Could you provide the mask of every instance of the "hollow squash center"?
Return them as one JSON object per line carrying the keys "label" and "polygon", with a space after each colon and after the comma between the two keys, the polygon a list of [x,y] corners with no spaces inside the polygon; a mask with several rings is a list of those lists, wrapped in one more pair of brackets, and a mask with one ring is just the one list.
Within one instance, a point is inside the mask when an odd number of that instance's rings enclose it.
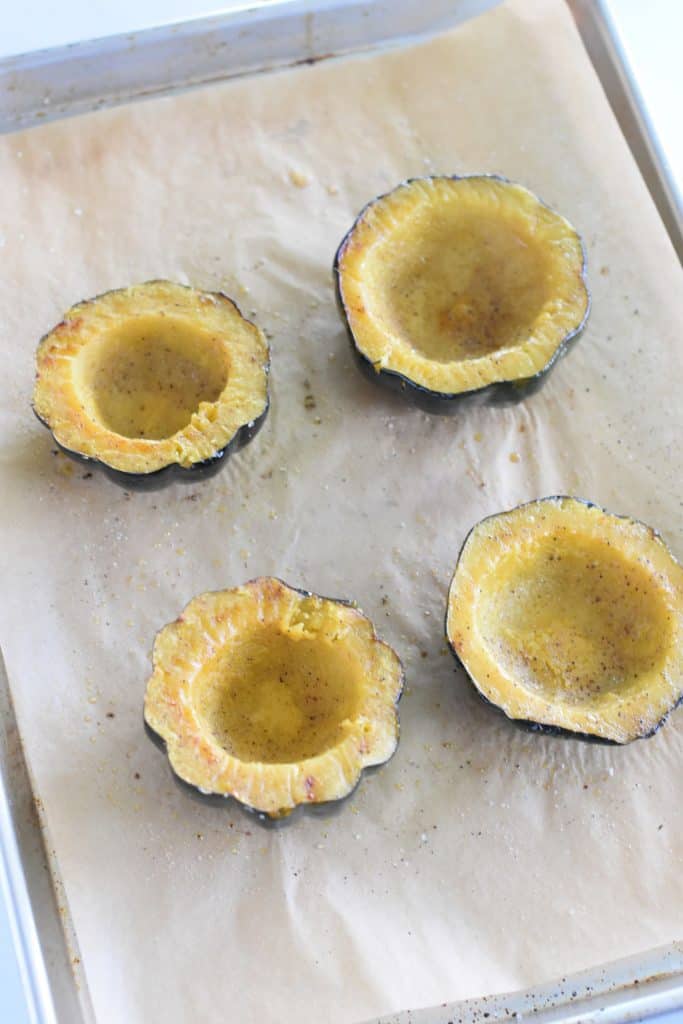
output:
{"label": "hollow squash center", "polygon": [[295,638],[272,626],[265,627],[224,652],[201,672],[194,684],[193,697],[200,718],[217,743],[235,757],[248,762],[291,763],[320,754],[335,745],[343,735],[343,723],[353,717],[358,705],[363,666],[341,640]]}
{"label": "hollow squash center", "polygon": [[159,440],[169,437],[186,427],[203,402],[214,403],[227,384],[228,362],[224,342],[200,327],[178,318],[148,315],[132,317],[85,345],[79,357],[81,398],[92,416],[106,428],[127,438]]}
{"label": "hollow squash center", "polygon": [[425,204],[413,211],[407,221],[399,224],[372,249],[363,271],[367,279],[365,298],[368,311],[387,328],[388,332],[431,360],[444,363],[480,357],[526,342],[552,286],[553,256],[530,233],[523,218],[498,206],[492,211],[467,212],[452,204],[429,207]]}
{"label": "hollow squash center", "polygon": [[638,685],[647,674],[657,670],[665,659],[673,628],[664,594],[653,577],[639,562],[630,561],[604,542],[571,540],[571,548],[548,537],[533,554],[515,549],[498,564],[487,583],[488,595],[482,599],[478,614],[480,631],[494,659],[523,686],[548,698],[580,705]]}

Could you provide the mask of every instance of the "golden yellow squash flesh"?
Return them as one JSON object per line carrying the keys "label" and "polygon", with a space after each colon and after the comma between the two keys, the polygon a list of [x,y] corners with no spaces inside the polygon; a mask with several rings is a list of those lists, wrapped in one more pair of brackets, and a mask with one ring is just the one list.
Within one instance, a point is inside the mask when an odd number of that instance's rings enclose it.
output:
{"label": "golden yellow squash flesh", "polygon": [[246,441],[267,411],[268,346],[260,329],[243,318],[236,306],[222,293],[210,293],[164,281],[153,281],[104,294],[74,306],[41,342],[36,355],[37,374],[33,402],[36,414],[51,430],[57,442],[68,451],[96,461],[117,472],[142,477],[172,466],[186,471],[219,459],[235,440]]}
{"label": "golden yellow squash flesh", "polygon": [[415,178],[367,205],[340,246],[335,263],[339,299],[357,352],[380,373],[393,374],[420,389],[450,398],[495,384],[528,382],[549,368],[562,348],[582,329],[588,314],[589,298],[584,276],[584,250],[575,228],[523,187],[493,176]]}
{"label": "golden yellow squash flesh", "polygon": [[228,354],[222,341],[196,323],[188,324],[182,318],[165,312],[128,319],[114,331],[105,333],[92,343],[83,347],[74,368],[74,379],[88,402],[91,414],[102,426],[126,438],[160,441],[184,430],[202,403],[214,404],[227,385],[229,370]]}
{"label": "golden yellow squash flesh", "polygon": [[463,547],[449,592],[446,628],[449,643],[482,695],[512,718],[622,743],[653,733],[683,696],[683,571],[654,530],[633,520],[611,514],[598,507],[570,497],[539,500],[484,520],[472,530]]}
{"label": "golden yellow squash flesh", "polygon": [[298,805],[338,800],[353,790],[364,768],[385,762],[397,748],[399,729],[396,707],[404,681],[401,664],[393,650],[377,638],[370,620],[350,605],[296,590],[273,578],[261,578],[232,590],[203,594],[191,601],[178,620],[159,632],[154,647],[154,670],[146,688],[145,719],[152,731],[164,741],[171,766],[179,777],[204,793],[232,796],[250,808],[274,818],[283,817]]}

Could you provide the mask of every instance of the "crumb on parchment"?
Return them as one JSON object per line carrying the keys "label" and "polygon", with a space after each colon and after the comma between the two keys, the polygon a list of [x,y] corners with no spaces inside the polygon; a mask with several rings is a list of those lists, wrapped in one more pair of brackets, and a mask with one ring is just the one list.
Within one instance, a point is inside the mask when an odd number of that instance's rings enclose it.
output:
{"label": "crumb on parchment", "polygon": [[290,168],[288,172],[290,183],[296,187],[302,189],[307,187],[310,183],[310,178],[304,173],[293,168]]}

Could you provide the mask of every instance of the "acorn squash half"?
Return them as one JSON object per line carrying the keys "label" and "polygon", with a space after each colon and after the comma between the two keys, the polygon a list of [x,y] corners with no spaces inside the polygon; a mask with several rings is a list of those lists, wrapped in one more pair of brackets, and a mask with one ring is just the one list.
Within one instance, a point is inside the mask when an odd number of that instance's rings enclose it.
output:
{"label": "acorn squash half", "polygon": [[190,602],[179,618],[158,633],[154,647],[152,675],[147,684],[144,713],[147,726],[164,741],[171,766],[176,775],[204,794],[231,796],[249,808],[274,819],[286,816],[297,806],[340,800],[352,791],[365,768],[387,761],[396,749],[400,732],[396,706],[404,684],[401,662],[393,650],[377,638],[372,624],[361,612],[346,603],[295,590],[276,578],[258,578],[234,589],[202,594]]}
{"label": "acorn squash half", "polygon": [[141,482],[157,483],[171,475],[193,481],[218,469],[228,451],[252,438],[267,415],[269,351],[262,331],[243,317],[234,303],[222,293],[209,293],[160,279],[109,292],[73,306],[58,325],[41,340],[36,356],[37,375],[33,399],[34,410],[66,453],[101,464],[114,478],[128,486]]}
{"label": "acorn squash half", "polygon": [[463,546],[448,595],[446,631],[449,644],[482,696],[510,717],[546,731],[577,734],[622,744],[654,733],[683,697],[683,570],[655,530],[635,520],[610,513],[593,504],[571,497],[550,497],[486,518],[473,528]]}
{"label": "acorn squash half", "polygon": [[491,174],[467,177],[433,177],[412,179],[367,204],[340,245],[334,263],[337,295],[359,362],[375,376],[410,392],[428,411],[453,412],[456,398],[486,391],[486,398],[519,399],[537,387],[551,366],[586,324],[590,302],[585,276],[585,257],[582,241],[571,224],[524,187]]}

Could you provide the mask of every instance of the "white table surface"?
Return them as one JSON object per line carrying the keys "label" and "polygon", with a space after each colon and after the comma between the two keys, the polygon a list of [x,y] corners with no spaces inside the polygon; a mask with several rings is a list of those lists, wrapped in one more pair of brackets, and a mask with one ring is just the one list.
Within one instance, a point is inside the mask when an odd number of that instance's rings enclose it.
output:
{"label": "white table surface", "polygon": [[[56,4],[42,0],[23,0],[5,8],[0,19],[0,58],[83,40],[139,30],[161,24],[219,13],[226,10],[265,4],[273,0],[157,0],[64,0]],[[673,171],[679,183],[683,186],[683,139],[680,110],[683,93],[683,63],[679,52],[683,36],[683,0],[608,0],[615,24]],[[2,889],[0,883],[0,1024],[32,1024],[24,996]],[[655,1018],[657,1024],[683,1024],[683,1010]]]}
{"label": "white table surface", "polygon": [[17,962],[14,952],[11,932],[8,917],[0,888],[0,1019],[7,1024],[29,1024],[30,1020],[24,996]]}

